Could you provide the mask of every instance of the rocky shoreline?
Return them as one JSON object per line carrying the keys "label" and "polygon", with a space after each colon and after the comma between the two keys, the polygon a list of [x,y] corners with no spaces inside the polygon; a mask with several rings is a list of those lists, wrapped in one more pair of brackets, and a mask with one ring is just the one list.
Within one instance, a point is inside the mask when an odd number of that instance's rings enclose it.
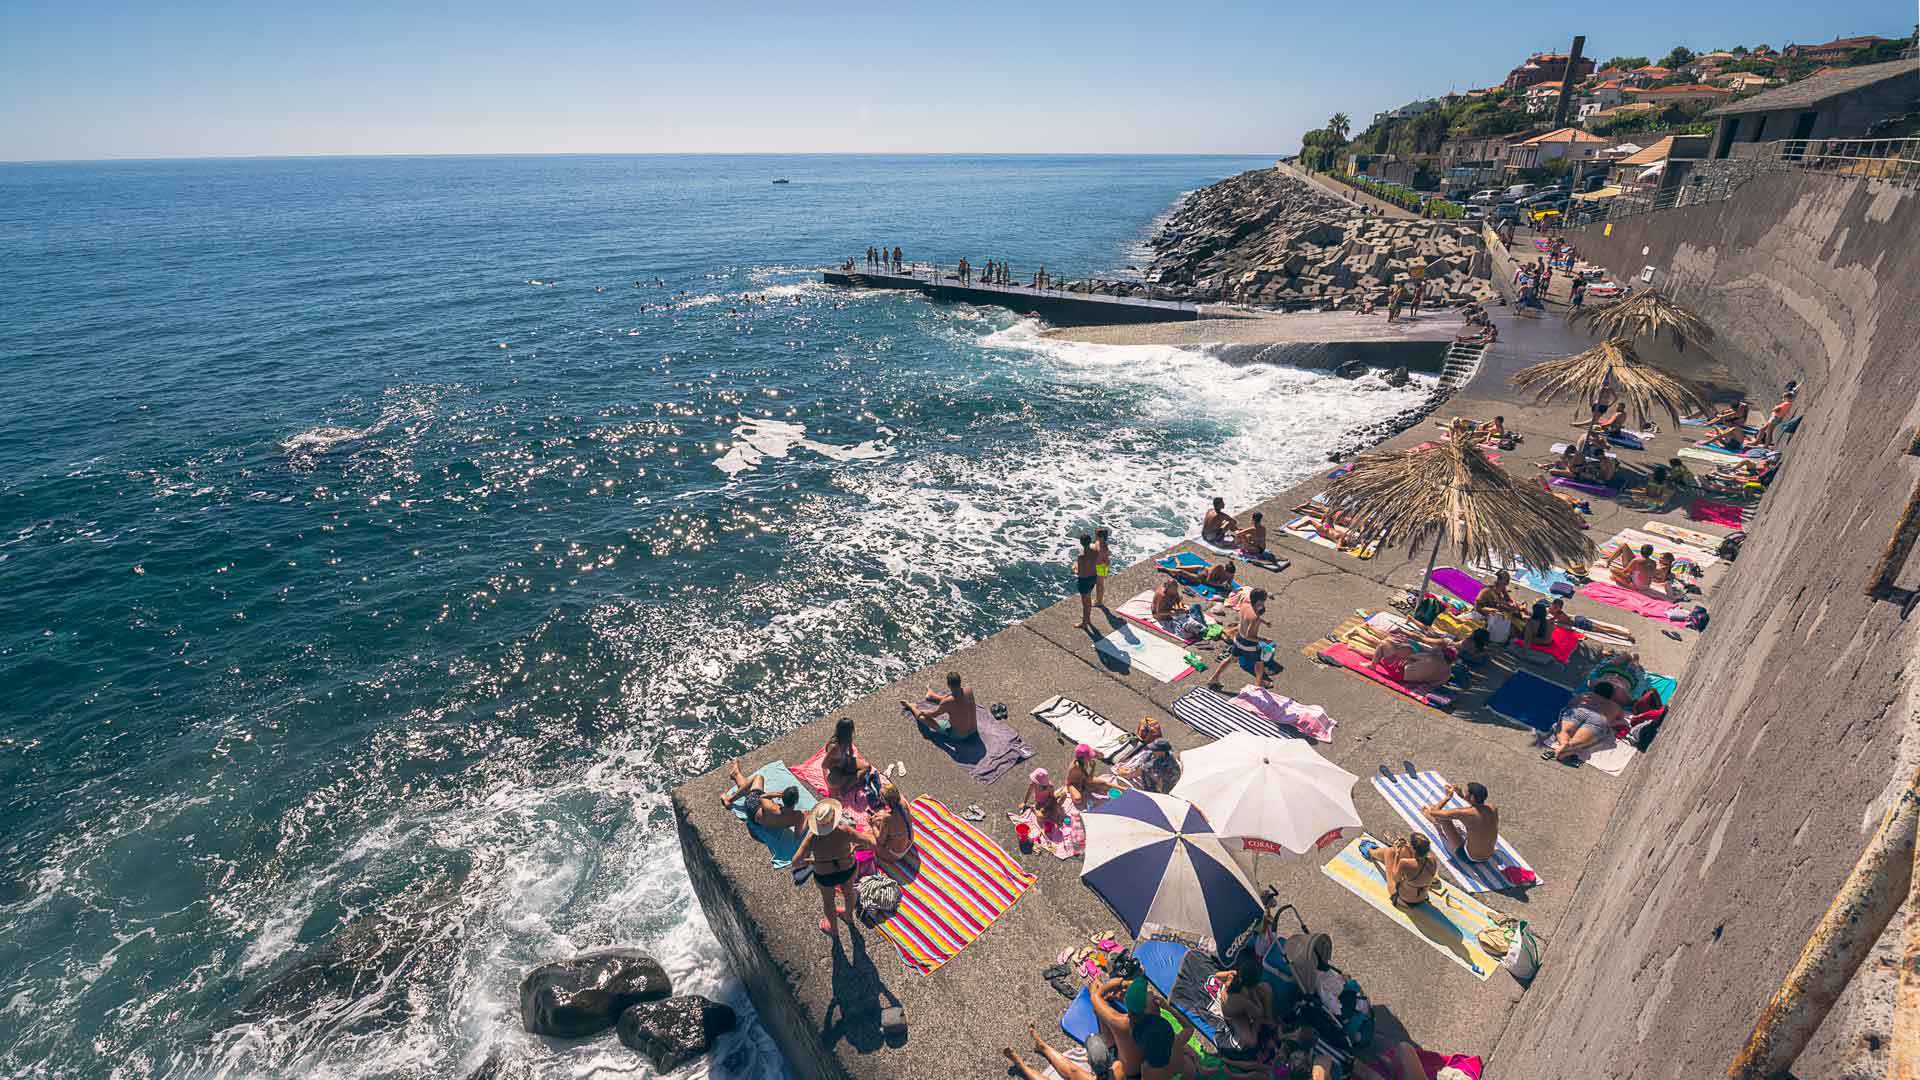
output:
{"label": "rocky shoreline", "polygon": [[1156,254],[1146,275],[1156,297],[1207,302],[1233,302],[1277,306],[1357,306],[1364,297],[1382,302],[1393,283],[1411,283],[1417,271],[1425,271],[1430,297],[1451,304],[1490,299],[1495,292],[1485,277],[1486,253],[1479,229],[1459,223],[1372,215],[1285,171],[1275,168],[1242,173],[1186,195],[1148,243]]}

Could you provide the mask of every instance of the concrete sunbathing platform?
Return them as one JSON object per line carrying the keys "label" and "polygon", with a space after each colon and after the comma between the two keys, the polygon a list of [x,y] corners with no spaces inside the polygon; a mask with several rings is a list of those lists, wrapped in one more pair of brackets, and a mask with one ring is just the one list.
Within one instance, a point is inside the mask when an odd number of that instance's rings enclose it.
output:
{"label": "concrete sunbathing platform", "polygon": [[[1120,925],[1099,897],[1079,882],[1080,860],[1019,853],[1005,812],[1018,804],[1033,765],[1063,770],[1071,750],[1028,712],[1056,693],[1077,699],[1125,728],[1151,713],[1182,751],[1207,740],[1169,712],[1174,699],[1213,678],[1229,694],[1250,680],[1231,662],[1171,684],[1106,669],[1082,630],[1062,566],[1062,602],[749,754],[748,771],[772,759],[800,762],[824,745],[834,716],[854,717],[860,751],[877,766],[905,762],[904,795],[931,794],[956,811],[977,802],[989,815],[979,826],[1039,880],[996,924],[930,977],[906,967],[884,934],[864,930],[833,945],[819,932],[820,895],[812,884],[797,888],[719,802],[724,770],[694,779],[673,794],[688,869],[709,918],[768,1026],[801,1077],[912,1077],[1001,1075],[1000,1047],[1024,1048],[1029,1023],[1058,1048],[1067,1044],[1057,1025],[1068,1003],[1039,975],[1063,950]],[[1262,509],[1289,568],[1278,573],[1242,566],[1239,580],[1268,589],[1277,645],[1275,691],[1329,709],[1339,728],[1320,753],[1363,778],[1353,792],[1365,826],[1376,833],[1405,833],[1404,824],[1367,781],[1379,766],[1411,761],[1457,782],[1482,781],[1503,811],[1503,834],[1544,879],[1535,889],[1479,894],[1493,909],[1526,917],[1551,947],[1570,898],[1632,770],[1660,767],[1659,744],[1620,777],[1540,761],[1531,730],[1489,712],[1484,701],[1504,676],[1483,677],[1446,712],[1425,708],[1348,672],[1313,662],[1299,651],[1360,609],[1380,610],[1400,585],[1418,582],[1426,552],[1387,551],[1366,562],[1276,533],[1292,506],[1321,490],[1324,474],[1252,509]],[[1296,858],[1262,857],[1258,877],[1335,941],[1335,962],[1363,983],[1379,1012],[1381,1042],[1402,1038],[1442,1051],[1487,1054],[1523,990],[1502,971],[1483,983],[1320,873],[1331,852]],[[992,785],[981,785],[919,735],[897,704],[939,683],[948,669],[962,672],[982,703],[1002,702],[1036,756]],[[1503,339],[1489,353],[1478,381],[1442,412],[1486,417],[1499,412],[1526,441],[1503,459],[1521,476],[1572,432],[1570,406],[1527,407],[1506,400],[1506,376],[1519,365],[1586,346],[1556,321],[1498,315]],[[1662,624],[1576,597],[1570,610],[1633,627],[1648,668],[1681,677],[1695,634],[1662,635]],[[1596,499],[1591,531],[1597,542],[1656,516]],[[1109,606],[1152,587],[1158,576],[1149,560],[1117,572],[1107,584]],[[1663,433],[1648,452],[1620,451],[1622,463],[1643,468],[1666,460],[1694,429]],[[1568,684],[1592,663],[1585,651],[1566,667],[1496,660]],[[910,1030],[901,1041],[882,1038],[878,1012],[893,1003],[905,1007]],[[1438,434],[1428,422],[1388,443],[1404,447]],[[1119,621],[1095,611],[1099,634]],[[1657,516],[1684,523],[1682,511]]]}

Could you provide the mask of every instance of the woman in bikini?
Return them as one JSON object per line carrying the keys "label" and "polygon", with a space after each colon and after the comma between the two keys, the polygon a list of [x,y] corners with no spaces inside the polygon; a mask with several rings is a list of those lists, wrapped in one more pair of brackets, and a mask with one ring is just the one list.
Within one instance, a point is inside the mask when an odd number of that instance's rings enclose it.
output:
{"label": "woman in bikini", "polygon": [[854,721],[849,717],[841,717],[836,723],[833,736],[826,745],[822,765],[830,797],[842,798],[864,786],[872,772],[871,766],[856,750],[854,744]]}
{"label": "woman in bikini", "polygon": [[[810,813],[808,833],[802,840],[794,856],[794,861],[811,867],[813,880],[820,889],[823,903],[824,915],[819,924],[821,933],[837,937],[837,920],[847,920],[851,933],[853,912],[857,910],[852,883],[858,869],[855,854],[857,847],[870,846],[862,835],[846,824],[841,804],[835,798],[820,800]],[[843,903],[836,905],[835,892],[841,893]]]}
{"label": "woman in bikini", "polygon": [[882,782],[880,789],[881,808],[869,819],[873,835],[873,849],[878,860],[887,865],[897,864],[913,851],[915,839],[910,815],[904,806],[899,789],[889,782]]}
{"label": "woman in bikini", "polygon": [[1076,805],[1084,808],[1093,796],[1104,796],[1110,792],[1112,785],[1112,777],[1105,775],[1095,775],[1098,759],[1091,745],[1081,743],[1075,747],[1066,774],[1066,793]]}

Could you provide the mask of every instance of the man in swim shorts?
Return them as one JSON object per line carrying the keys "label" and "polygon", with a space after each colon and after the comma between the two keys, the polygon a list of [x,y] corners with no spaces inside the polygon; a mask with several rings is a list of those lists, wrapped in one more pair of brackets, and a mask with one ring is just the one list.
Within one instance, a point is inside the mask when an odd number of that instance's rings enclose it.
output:
{"label": "man in swim shorts", "polygon": [[1254,676],[1256,685],[1262,688],[1268,687],[1268,665],[1264,659],[1262,634],[1267,595],[1264,589],[1252,589],[1238,603],[1239,622],[1231,643],[1233,653],[1243,670]]}
{"label": "man in swim shorts", "polygon": [[1103,527],[1095,529],[1093,551],[1095,558],[1094,569],[1096,583],[1092,601],[1093,605],[1105,609],[1104,596],[1104,584],[1111,571],[1111,552],[1109,547],[1110,531]]}
{"label": "man in swim shorts", "polygon": [[[978,718],[975,698],[971,691],[965,688],[959,672],[950,672],[946,678],[947,693],[941,694],[929,688],[926,704],[900,703],[917,722],[937,734],[944,734],[952,738],[965,738],[977,734]],[[945,717],[948,722],[947,731],[941,732],[939,717]]]}
{"label": "man in swim shorts", "polygon": [[[1498,841],[1499,810],[1488,801],[1488,790],[1479,782],[1471,782],[1463,787],[1448,784],[1437,802],[1422,808],[1422,815],[1437,828],[1450,851],[1468,861],[1483,862],[1492,857]],[[1462,808],[1447,806],[1456,795],[1468,804]]]}
{"label": "man in swim shorts", "polygon": [[1203,518],[1202,539],[1211,544],[1225,546],[1237,525],[1235,518],[1224,511],[1225,501],[1221,496],[1212,499],[1212,505]]}
{"label": "man in swim shorts", "polygon": [[1235,535],[1242,554],[1255,558],[1267,557],[1267,531],[1263,523],[1263,514],[1257,511],[1251,514],[1251,523],[1248,527],[1238,530]]}
{"label": "man in swim shorts", "polygon": [[722,796],[722,802],[731,808],[735,803],[751,797],[749,813],[751,820],[767,828],[800,831],[806,819],[805,815],[796,809],[799,792],[797,787],[790,785],[776,795],[767,793],[763,777],[757,774],[750,777],[744,775],[737,760],[728,762],[729,775],[734,790]]}
{"label": "man in swim shorts", "polygon": [[1611,736],[1624,717],[1624,709],[1616,699],[1622,694],[1612,681],[1597,681],[1587,691],[1575,696],[1561,714],[1554,745],[1541,753],[1542,760],[1555,761],[1571,766],[1578,766],[1581,753]]}
{"label": "man in swim shorts", "polygon": [[1092,536],[1083,534],[1079,537],[1080,549],[1075,554],[1073,564],[1075,586],[1081,602],[1082,612],[1080,621],[1075,625],[1075,629],[1089,630],[1094,592],[1101,580],[1097,572],[1098,560]]}

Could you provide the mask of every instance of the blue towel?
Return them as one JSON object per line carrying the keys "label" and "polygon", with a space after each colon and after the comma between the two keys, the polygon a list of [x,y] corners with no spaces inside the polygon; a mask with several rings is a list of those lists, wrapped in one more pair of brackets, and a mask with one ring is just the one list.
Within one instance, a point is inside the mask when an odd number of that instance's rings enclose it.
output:
{"label": "blue towel", "polygon": [[[736,803],[731,807],[735,816],[747,822],[748,832],[769,848],[774,868],[784,868],[789,866],[801,840],[790,830],[776,830],[765,827],[752,820],[746,807]],[[751,775],[764,777],[765,791],[776,796],[788,786],[797,786],[799,793],[795,808],[803,813],[811,810],[818,800],[809,787],[794,776],[783,761],[776,760],[764,766]]]}
{"label": "blue towel", "polygon": [[[1156,565],[1163,569],[1203,570],[1213,565],[1200,555],[1188,552],[1181,552],[1157,560]],[[1221,599],[1240,586],[1236,580],[1225,589],[1213,586],[1182,581],[1181,584],[1203,597],[1210,599]]]}
{"label": "blue towel", "polygon": [[[1143,941],[1134,946],[1133,952],[1150,984],[1165,998],[1171,1000],[1172,990],[1189,949],[1186,945],[1173,942]],[[1098,1031],[1098,1020],[1092,1008],[1088,989],[1082,987],[1062,1018],[1061,1030],[1076,1042],[1083,1043],[1087,1037]],[[1212,1027],[1185,1010],[1180,1010],[1190,1021],[1203,1030],[1208,1039],[1212,1040]]]}
{"label": "blue towel", "polygon": [[1573,691],[1525,671],[1515,672],[1488,700],[1488,707],[1495,712],[1543,732],[1552,732],[1560,714],[1571,699]]}
{"label": "blue towel", "polygon": [[[1542,595],[1571,595],[1576,589],[1575,581],[1564,571],[1555,569],[1544,572],[1529,567],[1517,566],[1509,572],[1514,582]],[[1551,588],[1556,583],[1565,586],[1561,594],[1555,594]]]}
{"label": "blue towel", "polygon": [[1663,705],[1670,704],[1677,686],[1677,679],[1665,676],[1646,672],[1635,689],[1636,698],[1650,689],[1657,691]]}

